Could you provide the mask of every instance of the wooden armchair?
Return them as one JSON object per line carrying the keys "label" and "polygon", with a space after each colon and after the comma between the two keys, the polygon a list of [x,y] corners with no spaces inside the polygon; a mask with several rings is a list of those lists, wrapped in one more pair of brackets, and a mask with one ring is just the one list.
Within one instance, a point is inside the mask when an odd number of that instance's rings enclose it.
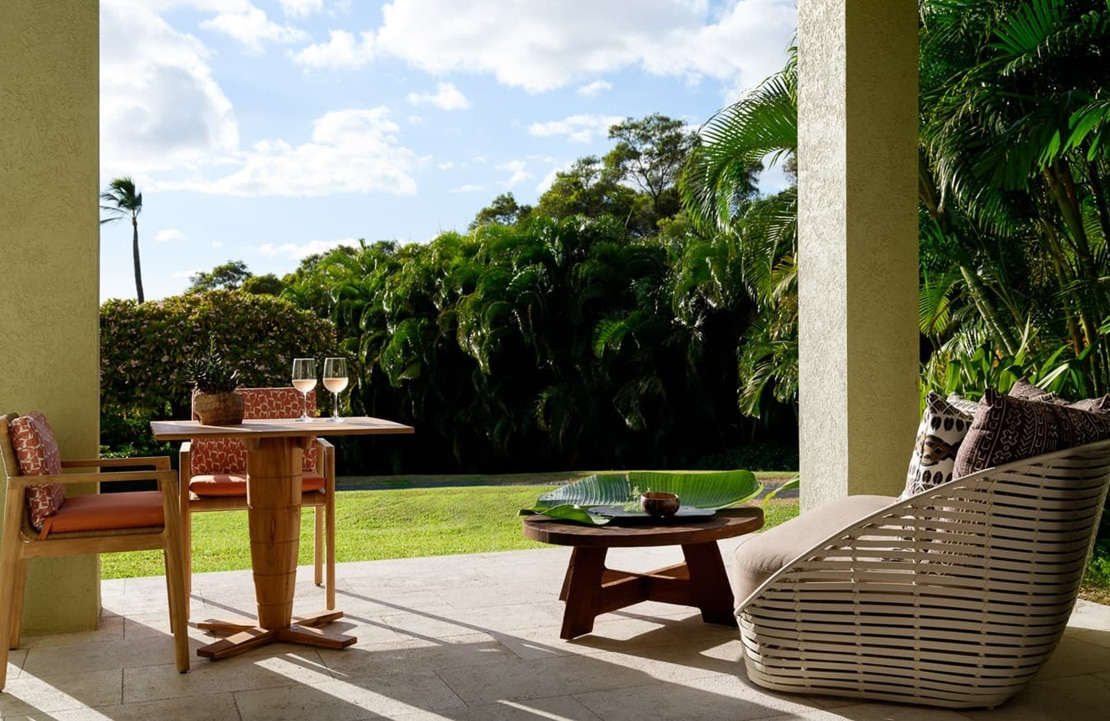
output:
{"label": "wooden armchair", "polygon": [[[19,415],[0,415],[0,453],[5,471],[6,485],[2,552],[0,556],[0,690],[5,686],[9,650],[19,646],[27,562],[34,558],[159,549],[163,550],[171,627],[174,638],[176,668],[184,674],[190,667],[187,625],[187,601],[182,561],[181,534],[176,473],[171,470],[168,457],[60,461],[62,469],[86,469],[80,473],[23,475],[9,431]],[[156,480],[159,490],[88,495],[62,499],[64,491],[60,491],[41,529],[34,528],[28,501],[28,489],[35,489],[35,497],[48,488],[56,489],[75,484],[145,481]],[[102,474],[99,469],[120,468],[126,469]],[[39,414],[27,415],[46,424]],[[58,466],[47,463],[46,467],[58,472]],[[130,470],[147,466],[155,470]],[[53,445],[53,434],[49,433],[48,443]],[[56,445],[51,451],[56,458]]]}
{"label": "wooden armchair", "polygon": [[[1021,690],[1046,662],[1063,634],[1078,593],[1110,484],[1110,441],[1101,441],[987,468],[902,500],[876,496],[853,496],[821,505],[737,548],[734,587],[747,672],[753,683],[779,691],[855,697],[958,708],[997,706]],[[777,564],[780,570],[759,574]]]}
{"label": "wooden armchair", "polygon": [[[194,439],[181,445],[179,460],[180,486],[186,592],[191,593],[192,513],[247,509],[246,450],[241,441],[233,438],[215,439]],[[325,586],[326,609],[335,609],[335,468],[334,447],[324,439],[317,438],[305,448],[302,482],[302,506],[314,507],[314,583]],[[244,398],[244,419],[300,418],[305,406],[305,397],[293,387],[241,388],[236,391]],[[315,392],[308,393],[308,413],[315,414]]]}

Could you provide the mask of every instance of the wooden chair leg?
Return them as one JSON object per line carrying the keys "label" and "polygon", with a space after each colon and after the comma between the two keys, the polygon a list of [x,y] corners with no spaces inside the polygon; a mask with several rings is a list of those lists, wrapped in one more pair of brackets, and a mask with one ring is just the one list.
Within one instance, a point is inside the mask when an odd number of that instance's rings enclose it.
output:
{"label": "wooden chair leg", "polygon": [[190,669],[188,628],[187,623],[189,612],[189,596],[186,590],[186,576],[184,572],[184,560],[186,556],[183,552],[180,519],[174,516],[166,519],[166,546],[164,550],[164,559],[171,631],[174,638],[176,667],[180,673],[184,673]]}
{"label": "wooden chair leg", "polygon": [[186,501],[182,504],[181,517],[181,549],[182,567],[184,579],[184,590],[186,601],[184,621],[189,621],[189,608],[191,604],[187,601],[191,597],[192,587],[192,565],[191,561],[192,545],[191,541],[192,519],[192,513]]}
{"label": "wooden chair leg", "polygon": [[15,533],[5,533],[3,551],[0,557],[0,691],[5,687],[6,681],[9,650],[18,645],[18,631],[21,619],[15,615],[15,609],[23,604],[16,604],[16,594],[22,594],[23,590],[18,567],[22,560],[18,558],[18,526]]}
{"label": "wooden chair leg", "polygon": [[325,589],[327,610],[334,610],[336,606],[336,579],[335,575],[336,565],[335,538],[336,538],[335,519],[334,493],[330,493],[326,500],[326,504],[324,509],[326,518],[325,524],[326,574],[326,582]]}
{"label": "wooden chair leg", "polygon": [[324,543],[324,514],[321,506],[314,506],[314,581],[315,585],[319,586],[323,584],[324,580],[323,575]]}
{"label": "wooden chair leg", "polygon": [[20,558],[16,562],[14,575],[15,583],[15,591],[12,598],[11,619],[12,624],[10,642],[10,648],[18,648],[21,641],[21,624],[24,605],[28,560]]}

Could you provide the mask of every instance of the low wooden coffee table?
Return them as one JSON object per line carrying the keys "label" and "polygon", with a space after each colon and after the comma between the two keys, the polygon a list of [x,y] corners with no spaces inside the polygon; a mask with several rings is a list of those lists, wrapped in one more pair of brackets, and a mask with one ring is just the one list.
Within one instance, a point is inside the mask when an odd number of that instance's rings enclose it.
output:
{"label": "low wooden coffee table", "polygon": [[[523,535],[530,539],[551,544],[572,546],[573,550],[559,598],[566,603],[560,638],[569,639],[592,632],[595,616],[649,600],[699,608],[704,622],[736,626],[732,594],[717,541],[759,530],[764,522],[762,509],[743,507],[722,510],[708,518],[629,525],[590,526],[555,520],[542,515],[528,516],[523,519]],[[605,568],[608,548],[661,546],[681,545],[686,562],[644,573],[636,573]]]}

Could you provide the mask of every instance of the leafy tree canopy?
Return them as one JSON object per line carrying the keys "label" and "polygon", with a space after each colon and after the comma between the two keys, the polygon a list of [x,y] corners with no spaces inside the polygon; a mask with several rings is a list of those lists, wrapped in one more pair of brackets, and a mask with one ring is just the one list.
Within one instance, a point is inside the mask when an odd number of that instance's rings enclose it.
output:
{"label": "leafy tree canopy", "polygon": [[490,205],[480,210],[474,219],[470,224],[468,229],[472,231],[485,224],[515,225],[528,219],[532,212],[532,206],[519,204],[511,192],[507,192],[496,197]]}
{"label": "leafy tree canopy", "polygon": [[270,273],[260,276],[256,276],[252,275],[244,280],[240,289],[244,292],[252,294],[280,295],[285,288],[285,284],[274,273]]}
{"label": "leafy tree canopy", "polygon": [[190,286],[186,289],[186,293],[200,293],[218,289],[231,290],[236,290],[248,279],[253,276],[243,261],[234,260],[215,267],[214,269],[208,272],[198,272],[190,277]]}

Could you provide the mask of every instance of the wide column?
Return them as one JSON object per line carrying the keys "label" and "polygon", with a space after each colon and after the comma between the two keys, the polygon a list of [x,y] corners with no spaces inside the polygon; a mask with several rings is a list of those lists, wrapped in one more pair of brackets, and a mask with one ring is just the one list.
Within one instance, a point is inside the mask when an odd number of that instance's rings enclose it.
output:
{"label": "wide column", "polygon": [[904,482],[918,417],[917,236],[917,3],[913,0],[799,0],[799,307],[801,492],[803,509],[831,498],[863,493],[898,494]]}
{"label": "wide column", "polygon": [[[0,4],[0,304],[0,412],[42,410],[52,422],[64,458],[95,458],[99,441],[99,255],[98,195],[99,181],[99,29],[97,0],[3,0]],[[99,568],[96,555],[30,562],[23,625],[25,634],[95,629],[99,613]]]}

